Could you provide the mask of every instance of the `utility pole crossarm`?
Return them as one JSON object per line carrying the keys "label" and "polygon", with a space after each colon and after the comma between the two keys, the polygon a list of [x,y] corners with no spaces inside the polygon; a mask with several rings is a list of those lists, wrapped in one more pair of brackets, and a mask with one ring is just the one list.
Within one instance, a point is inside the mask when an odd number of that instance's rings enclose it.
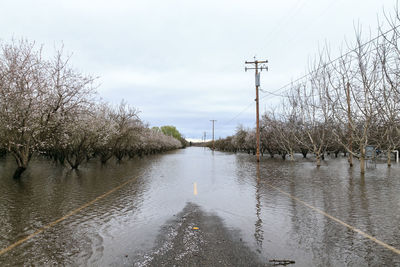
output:
{"label": "utility pole crossarm", "polygon": [[265,61],[260,60],[262,61],[254,60],[256,61],[245,61],[245,64],[259,64],[268,63],[268,60],[263,60]]}
{"label": "utility pole crossarm", "polygon": [[245,67],[245,70],[256,70],[254,69],[263,70],[268,70],[268,67],[262,66],[261,66],[257,68],[253,67]]}

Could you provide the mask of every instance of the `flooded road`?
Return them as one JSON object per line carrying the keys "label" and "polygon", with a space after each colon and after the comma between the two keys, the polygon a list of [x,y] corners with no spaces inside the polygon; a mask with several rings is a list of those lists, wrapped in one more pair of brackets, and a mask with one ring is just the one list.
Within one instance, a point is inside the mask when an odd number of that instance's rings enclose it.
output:
{"label": "flooded road", "polygon": [[[400,266],[400,171],[398,164],[389,169],[383,164],[377,164],[376,168],[367,170],[365,177],[360,176],[357,166],[353,169],[348,168],[346,159],[327,159],[318,170],[312,161],[300,159],[294,162],[263,158],[258,169],[253,155],[215,152],[202,148],[188,148],[163,154],[102,166],[97,162],[89,162],[79,171],[72,171],[41,159],[34,160],[22,179],[14,181],[11,177],[15,166],[12,158],[0,159],[0,247],[4,252],[0,256],[0,265],[115,265],[146,265],[146,260],[154,254],[163,228],[184,210],[193,205],[215,217],[265,263],[272,259],[290,259],[296,262],[293,266]],[[19,239],[24,241],[12,247]]]}

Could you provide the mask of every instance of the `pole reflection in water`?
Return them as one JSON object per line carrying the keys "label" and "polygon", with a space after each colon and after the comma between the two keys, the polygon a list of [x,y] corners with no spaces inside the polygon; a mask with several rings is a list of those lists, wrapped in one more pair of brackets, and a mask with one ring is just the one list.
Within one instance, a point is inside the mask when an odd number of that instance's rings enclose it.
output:
{"label": "pole reflection in water", "polygon": [[256,177],[257,181],[256,188],[255,196],[256,200],[256,213],[257,219],[255,225],[255,231],[254,235],[256,242],[257,246],[257,250],[260,254],[262,251],[262,245],[264,237],[263,224],[262,225],[263,222],[261,218],[261,209],[262,209],[260,192],[261,186],[260,168],[260,164],[261,163],[257,162],[256,171]]}

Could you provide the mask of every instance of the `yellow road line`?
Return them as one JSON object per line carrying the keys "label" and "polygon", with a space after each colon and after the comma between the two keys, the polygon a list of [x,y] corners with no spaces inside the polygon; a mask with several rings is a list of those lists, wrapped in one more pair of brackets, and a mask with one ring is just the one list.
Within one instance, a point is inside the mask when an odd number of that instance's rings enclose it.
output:
{"label": "yellow road line", "polygon": [[194,182],[194,186],[193,191],[194,189],[193,194],[196,195],[198,194],[197,189],[197,184],[198,183]]}
{"label": "yellow road line", "polygon": [[350,225],[331,215],[313,206],[286,192],[268,183],[266,183],[268,186],[278,191],[292,199],[297,201],[307,207],[323,215],[340,224],[354,231],[382,246],[394,252],[395,253],[400,254],[400,250],[383,242],[368,234]]}
{"label": "yellow road line", "polygon": [[68,213],[64,216],[44,226],[33,233],[17,241],[9,246],[5,248],[0,250],[0,256],[16,247],[29,240],[46,230],[61,222],[89,206],[102,199],[119,189],[131,182],[137,179],[135,178],[132,179],[127,181],[118,186],[103,194],[97,197],[91,201],[86,203],[78,208]]}

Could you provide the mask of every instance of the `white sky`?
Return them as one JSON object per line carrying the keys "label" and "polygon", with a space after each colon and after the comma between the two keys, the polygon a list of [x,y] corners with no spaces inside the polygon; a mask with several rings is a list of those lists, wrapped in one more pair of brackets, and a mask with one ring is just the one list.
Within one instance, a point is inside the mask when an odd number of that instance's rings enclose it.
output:
{"label": "white sky", "polygon": [[[238,123],[251,128],[255,123],[255,103],[243,112],[255,99],[254,72],[244,72],[244,61],[256,58],[269,60],[269,72],[262,72],[261,87],[271,92],[304,74],[309,61],[325,42],[329,43],[334,57],[339,55],[339,48],[345,39],[351,42],[354,34],[353,25],[359,22],[368,33],[370,27],[372,34],[376,35],[377,16],[383,17],[383,8],[390,13],[395,5],[395,0],[267,0],[225,1],[212,0],[195,1],[187,0],[97,1],[73,0],[3,0],[0,6],[0,39],[4,41],[23,37],[44,45],[46,51],[51,52],[63,42],[66,51],[74,54],[71,63],[79,70],[99,77],[99,92],[101,97],[112,103],[118,103],[123,99],[141,111],[141,118],[152,126],[173,125],[188,138],[201,138],[204,131],[211,137],[211,119],[216,119],[216,138],[233,134]],[[261,112],[277,103],[277,98],[264,97],[260,104]]]}

